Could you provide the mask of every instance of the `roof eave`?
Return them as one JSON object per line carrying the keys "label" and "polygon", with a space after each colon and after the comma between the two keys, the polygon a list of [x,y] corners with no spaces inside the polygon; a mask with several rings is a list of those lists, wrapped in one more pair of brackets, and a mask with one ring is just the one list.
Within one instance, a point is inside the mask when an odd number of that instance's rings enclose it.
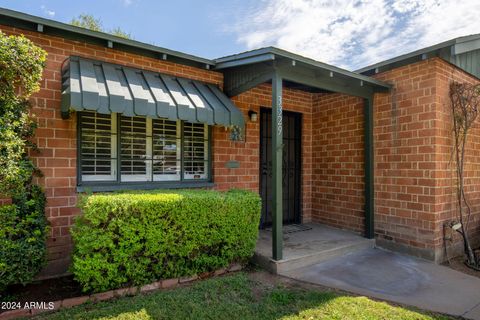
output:
{"label": "roof eave", "polygon": [[[207,68],[214,65],[215,61],[208,59],[157,46],[130,39],[127,39],[102,32],[94,31],[64,23],[48,19],[27,14],[4,8],[0,8],[0,24],[11,25],[21,29],[29,27],[24,23],[31,24],[30,30],[48,33],[53,31],[67,33],[74,37],[95,39],[98,42],[104,42],[106,47],[110,44],[133,49],[138,50],[148,51],[156,55],[161,59],[168,59],[170,57],[174,57],[176,61],[183,62],[187,64],[193,64],[197,66],[201,66]],[[20,24],[12,25],[15,22],[21,22],[25,24],[19,27]],[[41,31],[38,29],[44,29]],[[38,27],[40,25],[43,27]]]}
{"label": "roof eave", "polygon": [[349,71],[341,68],[318,61],[305,57],[277,48],[273,48],[274,53],[285,58],[291,59],[305,64],[316,68],[320,68],[338,74],[348,77],[352,77],[369,84],[374,86],[383,88],[388,90],[392,88],[390,84],[358,73]]}
{"label": "roof eave", "polygon": [[406,61],[413,58],[420,57],[420,60],[437,53],[438,50],[443,49],[450,46],[454,44],[453,40],[443,43],[433,46],[426,48],[421,49],[399,56],[374,64],[362,68],[354,71],[363,74],[363,73],[383,67],[404,61]]}
{"label": "roof eave", "polygon": [[453,39],[431,46],[424,48],[377,63],[355,70],[355,72],[364,74],[367,73],[377,73],[411,63],[415,61],[419,61],[434,57],[448,57],[467,52],[480,49],[480,34],[466,36]]}
{"label": "roof eave", "polygon": [[290,59],[293,61],[302,63],[309,67],[321,69],[348,77],[352,77],[376,87],[387,90],[390,90],[392,86],[385,82],[357,73],[340,68],[324,63],[274,47],[268,47],[219,58],[214,60],[216,63],[215,70],[222,70],[230,68],[239,67],[244,65],[281,59]]}

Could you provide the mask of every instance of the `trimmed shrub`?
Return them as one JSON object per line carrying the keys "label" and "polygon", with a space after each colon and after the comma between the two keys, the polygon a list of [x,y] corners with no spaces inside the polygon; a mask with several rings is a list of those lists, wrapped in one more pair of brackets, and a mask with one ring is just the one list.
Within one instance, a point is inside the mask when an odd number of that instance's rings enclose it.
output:
{"label": "trimmed shrub", "polygon": [[139,192],[112,194],[98,194],[86,196],[79,202],[84,214],[76,219],[72,232],[74,247],[72,271],[76,280],[82,284],[84,291],[103,291],[133,284],[138,285],[145,284],[159,279],[186,276],[209,271],[228,266],[233,261],[241,262],[252,256],[258,234],[261,206],[261,199],[256,193],[239,190],[224,192],[205,190],[182,190],[178,191]]}
{"label": "trimmed shrub", "polygon": [[8,205],[0,206],[0,293],[9,285],[20,283],[24,285],[32,280],[45,264],[46,260],[46,238],[48,230],[47,221],[44,214],[45,198],[43,193],[39,188],[35,186],[32,191],[32,197],[20,205]]}

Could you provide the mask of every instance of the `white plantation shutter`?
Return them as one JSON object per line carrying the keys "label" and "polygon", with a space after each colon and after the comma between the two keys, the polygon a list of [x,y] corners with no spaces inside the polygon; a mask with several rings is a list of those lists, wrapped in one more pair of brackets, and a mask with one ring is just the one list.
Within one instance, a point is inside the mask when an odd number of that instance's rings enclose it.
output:
{"label": "white plantation shutter", "polygon": [[[190,180],[205,180],[209,178],[209,144],[208,125],[161,119],[154,119],[143,117],[136,117],[120,116],[116,114],[105,115],[94,112],[79,112],[80,130],[80,148],[79,148],[81,180],[87,182],[99,181],[126,182],[160,182]],[[117,176],[117,167],[120,171]]]}
{"label": "white plantation shutter", "polygon": [[116,116],[112,114],[105,115],[94,112],[82,112],[79,119],[80,123],[80,137],[82,142],[80,148],[80,167],[83,181],[112,181],[116,180],[116,140],[117,136],[116,131]]}
{"label": "white plantation shutter", "polygon": [[205,124],[190,123],[184,122],[183,137],[184,141],[183,148],[183,154],[184,176],[185,179],[207,179],[208,157],[208,128]]}
{"label": "white plantation shutter", "polygon": [[180,127],[180,121],[175,121],[160,119],[154,119],[152,124],[153,166],[153,181],[180,180],[181,150]]}
{"label": "white plantation shutter", "polygon": [[148,173],[147,167],[151,168],[151,155],[147,154],[147,147],[148,143],[147,140],[151,140],[151,133],[147,135],[147,118],[141,117],[129,117],[121,116],[120,121],[120,147],[121,169],[121,181],[150,181],[152,177]]}

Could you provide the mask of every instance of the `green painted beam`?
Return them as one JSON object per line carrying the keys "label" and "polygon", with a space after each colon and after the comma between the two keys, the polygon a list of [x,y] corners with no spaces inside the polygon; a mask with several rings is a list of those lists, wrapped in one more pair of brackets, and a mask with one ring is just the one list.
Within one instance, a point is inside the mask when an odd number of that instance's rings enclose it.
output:
{"label": "green painted beam", "polygon": [[278,71],[283,79],[295,82],[301,84],[317,88],[339,93],[366,98],[370,97],[374,93],[373,88],[360,80],[349,79],[352,83],[349,85],[340,84],[336,79],[332,78],[317,76],[312,71],[301,68],[293,67],[283,67]]}
{"label": "green painted beam", "polygon": [[374,142],[373,129],[374,125],[373,114],[373,95],[371,97],[364,99],[364,140],[365,156],[364,160],[365,170],[365,237],[371,239],[375,237],[374,222],[375,203],[374,194]]}
{"label": "green painted beam", "polygon": [[[278,62],[281,60],[288,60],[288,64],[297,66],[302,65],[312,70],[330,72],[340,75],[345,78],[351,79],[362,80],[367,84],[376,88],[376,91],[385,90],[390,90],[391,85],[382,81],[363,75],[343,69],[308,58],[274,47],[268,47],[259,49],[215,59],[217,64],[235,61],[245,61],[245,59],[252,59],[269,54],[273,54],[275,56],[274,61]],[[276,67],[279,67],[278,63]],[[295,63],[291,62],[295,61]]]}
{"label": "green painted beam", "polygon": [[227,95],[227,96],[232,97],[237,96],[237,95],[247,91],[263,83],[270,81],[272,78],[272,72],[266,72],[258,75],[249,80],[235,86],[230,87],[226,85],[225,86],[224,90]]}
{"label": "green painted beam", "polygon": [[283,109],[282,100],[282,79],[278,73],[274,73],[272,80],[272,155],[273,173],[272,177],[273,195],[272,193],[273,203],[272,246],[272,257],[274,261],[282,260],[283,256],[283,195],[282,184],[283,132],[283,128],[282,124],[283,120],[282,109]]}

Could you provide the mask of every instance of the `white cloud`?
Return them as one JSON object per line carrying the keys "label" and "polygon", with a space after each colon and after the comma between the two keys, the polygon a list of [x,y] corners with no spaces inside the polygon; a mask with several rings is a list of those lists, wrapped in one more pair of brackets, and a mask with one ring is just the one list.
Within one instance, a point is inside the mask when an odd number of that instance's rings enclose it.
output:
{"label": "white cloud", "polygon": [[124,6],[128,7],[129,6],[133,3],[133,0],[122,0]]}
{"label": "white cloud", "polygon": [[53,18],[55,16],[56,12],[48,9],[44,6],[46,5],[41,5],[41,9],[45,15],[49,16],[47,17],[51,17]]}
{"label": "white cloud", "polygon": [[457,37],[480,32],[480,1],[476,0],[351,0],[262,0],[259,4],[240,17],[234,29],[237,34],[238,41],[251,49],[267,46],[275,46],[325,62],[351,69],[355,69],[418,49]]}

